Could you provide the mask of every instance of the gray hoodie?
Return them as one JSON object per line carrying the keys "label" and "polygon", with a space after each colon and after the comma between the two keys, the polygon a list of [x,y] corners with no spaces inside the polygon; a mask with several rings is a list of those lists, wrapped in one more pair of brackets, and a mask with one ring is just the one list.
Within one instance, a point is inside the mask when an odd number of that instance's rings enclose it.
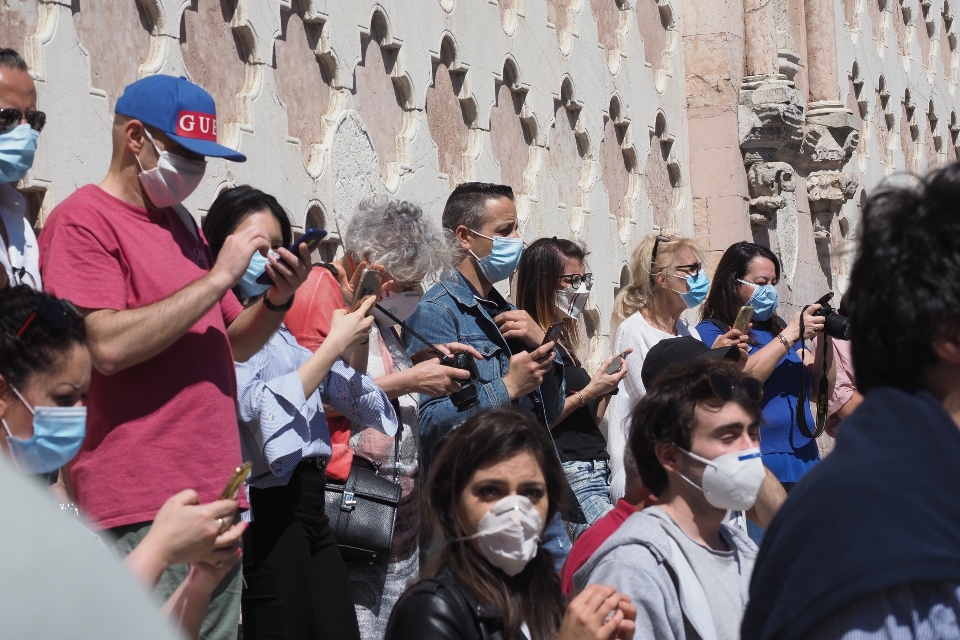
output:
{"label": "gray hoodie", "polygon": [[[647,510],[631,515],[573,576],[574,591],[579,592],[590,583],[611,585],[628,596],[638,608],[635,637],[658,640],[715,640],[717,636],[712,613],[703,588],[685,558],[678,561],[674,554],[680,550],[668,534],[660,517]],[[752,571],[758,549],[747,535],[721,524],[725,538],[734,544],[745,571]],[[740,585],[731,585],[732,590]]]}

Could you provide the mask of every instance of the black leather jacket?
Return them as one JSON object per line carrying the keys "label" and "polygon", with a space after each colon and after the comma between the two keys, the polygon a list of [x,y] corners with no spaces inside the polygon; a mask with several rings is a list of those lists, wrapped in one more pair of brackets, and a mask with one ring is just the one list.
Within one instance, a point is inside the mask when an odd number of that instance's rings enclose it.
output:
{"label": "black leather jacket", "polygon": [[[407,589],[394,608],[389,620],[384,640],[508,640],[504,633],[501,616],[492,605],[479,602],[449,573],[444,572],[435,578],[424,580]],[[524,635],[520,635],[512,640],[522,640]]]}

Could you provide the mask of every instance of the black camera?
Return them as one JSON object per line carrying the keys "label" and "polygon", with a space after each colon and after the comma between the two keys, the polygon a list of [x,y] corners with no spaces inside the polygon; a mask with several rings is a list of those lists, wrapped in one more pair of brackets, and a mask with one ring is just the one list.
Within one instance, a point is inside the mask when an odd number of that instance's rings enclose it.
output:
{"label": "black camera", "polygon": [[826,334],[837,339],[845,340],[849,340],[849,319],[836,311],[829,303],[834,294],[830,291],[814,303],[819,304],[822,308],[814,313],[815,316],[821,316],[825,318],[824,331]]}
{"label": "black camera", "polygon": [[470,372],[470,379],[460,382],[461,389],[448,396],[459,411],[468,409],[478,404],[478,390],[474,381],[479,378],[479,372],[474,357],[466,352],[459,352],[444,357],[441,363],[445,366]]}

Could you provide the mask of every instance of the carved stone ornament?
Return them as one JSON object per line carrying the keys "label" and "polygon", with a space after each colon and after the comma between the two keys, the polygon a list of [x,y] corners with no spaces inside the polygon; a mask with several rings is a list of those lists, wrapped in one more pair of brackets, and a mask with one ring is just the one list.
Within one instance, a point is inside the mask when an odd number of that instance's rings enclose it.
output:
{"label": "carved stone ornament", "polygon": [[794,170],[789,164],[782,162],[759,162],[751,165],[747,171],[747,177],[751,198],[749,202],[750,223],[759,226],[767,226],[776,212],[788,204],[782,193],[795,191]]}
{"label": "carved stone ornament", "polygon": [[746,164],[779,159],[785,152],[789,155],[799,148],[802,137],[803,113],[802,96],[791,81],[781,74],[760,76],[748,76],[743,79],[740,97],[740,144]]}
{"label": "carved stone ornament", "polygon": [[830,228],[833,216],[837,215],[845,202],[854,196],[859,185],[857,178],[853,173],[833,170],[812,172],[806,179],[808,200],[814,229],[814,240],[819,243],[831,241]]}
{"label": "carved stone ornament", "polygon": [[805,163],[824,170],[831,169],[839,170],[848,160],[859,143],[859,121],[843,103],[831,101],[810,103],[807,113],[802,146],[799,152]]}

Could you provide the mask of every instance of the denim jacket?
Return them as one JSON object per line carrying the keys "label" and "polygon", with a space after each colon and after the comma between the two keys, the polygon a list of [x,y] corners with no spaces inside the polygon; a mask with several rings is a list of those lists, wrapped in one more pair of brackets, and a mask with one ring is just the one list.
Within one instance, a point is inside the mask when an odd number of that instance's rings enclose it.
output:
{"label": "denim jacket", "polygon": [[[476,361],[480,378],[477,382],[479,403],[468,409],[458,410],[448,396],[433,398],[421,395],[419,413],[421,441],[424,462],[428,465],[432,460],[435,446],[438,441],[472,416],[483,411],[511,406],[511,401],[503,379],[507,373],[513,352],[486,308],[476,300],[473,289],[458,272],[455,278],[438,283],[426,293],[406,323],[415,331],[434,344],[460,342],[476,348],[485,359]],[[537,419],[546,426],[554,423],[562,413],[565,397],[562,360],[556,353],[554,369],[545,377],[542,385],[528,395]],[[405,337],[408,353],[412,355],[425,345],[408,333]],[[495,290],[490,293],[493,300],[503,300]]]}

